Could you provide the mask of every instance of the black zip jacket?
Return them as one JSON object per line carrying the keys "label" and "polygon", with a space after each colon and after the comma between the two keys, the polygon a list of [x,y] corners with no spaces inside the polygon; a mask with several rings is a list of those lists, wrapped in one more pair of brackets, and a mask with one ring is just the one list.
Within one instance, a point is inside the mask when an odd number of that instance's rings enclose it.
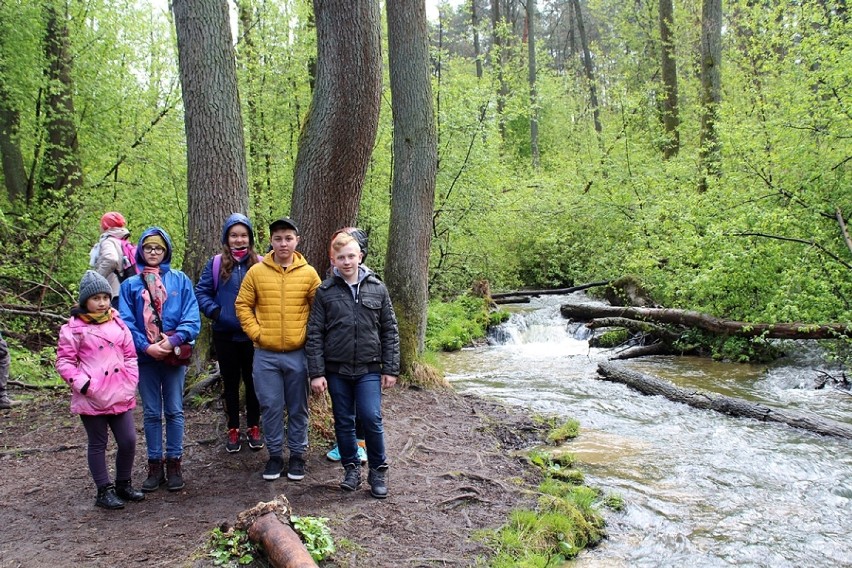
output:
{"label": "black zip jacket", "polygon": [[308,323],[306,349],[309,376],[312,378],[334,373],[350,376],[358,376],[371,372],[398,376],[400,371],[400,353],[398,325],[390,298],[386,287],[379,277],[365,268],[357,285],[351,286],[338,276],[330,276],[317,288]]}

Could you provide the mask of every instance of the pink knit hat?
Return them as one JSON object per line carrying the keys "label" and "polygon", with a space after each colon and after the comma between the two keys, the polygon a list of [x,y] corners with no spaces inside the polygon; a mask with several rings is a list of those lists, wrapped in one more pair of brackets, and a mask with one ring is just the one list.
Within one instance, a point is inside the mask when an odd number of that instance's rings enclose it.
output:
{"label": "pink knit hat", "polygon": [[118,212],[107,212],[101,217],[100,224],[102,230],[106,230],[110,228],[126,227],[126,221],[122,214]]}

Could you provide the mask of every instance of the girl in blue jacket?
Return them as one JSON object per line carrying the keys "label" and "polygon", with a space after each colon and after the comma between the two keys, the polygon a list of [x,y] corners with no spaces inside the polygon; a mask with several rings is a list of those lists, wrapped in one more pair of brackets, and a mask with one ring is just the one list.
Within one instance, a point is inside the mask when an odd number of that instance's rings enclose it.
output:
{"label": "girl in blue jacket", "polygon": [[224,386],[224,398],[228,424],[226,449],[230,454],[240,451],[242,444],[240,429],[240,384],[245,384],[246,414],[246,438],[249,448],[256,451],[264,447],[260,431],[260,411],[252,377],[254,351],[252,342],[243,331],[235,311],[236,298],[248,269],[262,258],[257,255],[252,224],[245,215],[234,213],[224,223],[221,240],[223,247],[221,253],[209,259],[195,288],[195,292],[201,312],[212,321],[213,341]]}
{"label": "girl in blue jacket", "polygon": [[[141,273],[122,282],[119,295],[120,316],[130,330],[138,356],[139,376],[138,386],[143,406],[143,423],[148,455],[148,476],[141,487],[144,492],[152,492],[165,482],[169,491],[179,491],[185,486],[181,466],[184,430],[183,395],[186,368],[183,364],[173,365],[174,357],[170,357],[182,345],[194,343],[200,331],[200,315],[191,280],[182,271],[171,268],[173,246],[170,237],[163,228],[150,227],[141,234],[138,244],[136,257]],[[163,418],[165,418],[165,452],[163,446]]]}

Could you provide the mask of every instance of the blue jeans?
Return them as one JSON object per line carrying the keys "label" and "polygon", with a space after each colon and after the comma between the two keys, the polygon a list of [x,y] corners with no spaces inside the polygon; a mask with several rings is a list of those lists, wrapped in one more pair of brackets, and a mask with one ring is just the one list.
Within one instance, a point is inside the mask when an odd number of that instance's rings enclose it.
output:
{"label": "blue jeans", "polygon": [[309,382],[307,374],[307,362],[304,349],[287,352],[277,352],[256,348],[254,351],[253,376],[255,391],[260,407],[264,438],[267,446],[269,456],[283,456],[283,446],[284,430],[283,417],[285,405],[288,413],[287,434],[287,445],[291,455],[305,455],[308,444],[308,404]]}
{"label": "blue jeans", "polygon": [[182,366],[176,367],[157,362],[139,364],[139,379],[138,388],[143,402],[143,424],[149,460],[161,460],[163,456],[163,417],[165,417],[166,429],[166,439],[165,458],[182,458],[184,428],[183,395],[186,367]]}
{"label": "blue jeans", "polygon": [[386,463],[381,404],[382,393],[381,388],[381,377],[379,373],[370,373],[358,376],[352,376],[330,373],[326,376],[328,388],[332,401],[335,433],[341,457],[341,462],[344,466],[351,463],[359,463],[357,452],[357,443],[355,429],[356,414],[363,428],[369,467],[375,469]]}

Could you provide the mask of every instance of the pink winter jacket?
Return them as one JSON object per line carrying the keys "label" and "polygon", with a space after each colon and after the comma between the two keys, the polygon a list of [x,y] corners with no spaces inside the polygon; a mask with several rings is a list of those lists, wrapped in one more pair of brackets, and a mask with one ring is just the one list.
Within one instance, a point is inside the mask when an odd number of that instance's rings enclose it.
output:
{"label": "pink winter jacket", "polygon": [[[61,377],[68,383],[72,390],[71,407],[72,413],[88,415],[117,414],[133,409],[136,405],[135,391],[138,383],[137,355],[130,332],[126,325],[118,316],[118,312],[113,310],[113,320],[99,325],[86,323],[77,317],[72,317],[60,330],[55,367]],[[90,384],[85,395],[79,392],[88,380]]]}

